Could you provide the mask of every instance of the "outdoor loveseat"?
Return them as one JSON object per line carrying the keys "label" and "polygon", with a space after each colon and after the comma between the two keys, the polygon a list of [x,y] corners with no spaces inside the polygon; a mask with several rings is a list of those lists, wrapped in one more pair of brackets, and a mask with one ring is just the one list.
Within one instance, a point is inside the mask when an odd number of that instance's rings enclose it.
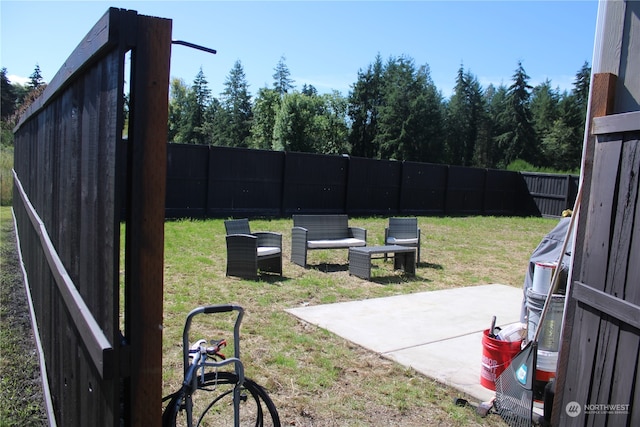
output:
{"label": "outdoor loveseat", "polygon": [[366,229],[358,227],[348,227],[348,215],[293,215],[292,241],[291,248],[291,261],[294,263],[303,267],[307,267],[307,251],[317,249],[347,249],[353,247],[366,246]]}

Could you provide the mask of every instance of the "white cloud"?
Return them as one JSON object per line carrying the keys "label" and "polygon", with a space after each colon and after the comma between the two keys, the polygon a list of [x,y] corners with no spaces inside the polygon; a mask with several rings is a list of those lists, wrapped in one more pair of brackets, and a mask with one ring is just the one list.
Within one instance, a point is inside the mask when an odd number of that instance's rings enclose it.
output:
{"label": "white cloud", "polygon": [[18,84],[25,85],[31,80],[27,77],[23,77],[15,75],[7,75],[7,77],[10,83],[14,84]]}

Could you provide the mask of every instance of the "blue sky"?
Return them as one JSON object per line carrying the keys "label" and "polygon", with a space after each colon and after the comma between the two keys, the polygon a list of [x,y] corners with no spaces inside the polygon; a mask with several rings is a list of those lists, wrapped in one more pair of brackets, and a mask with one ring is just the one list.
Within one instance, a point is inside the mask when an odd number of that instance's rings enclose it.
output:
{"label": "blue sky", "polygon": [[259,88],[272,85],[274,69],[283,56],[297,88],[309,83],[322,93],[337,90],[346,96],[360,69],[366,69],[378,54],[385,60],[403,55],[413,58],[417,66],[428,64],[434,82],[445,97],[450,96],[459,66],[475,75],[485,89],[491,83],[509,85],[519,60],[535,86],[548,78],[554,87],[570,90],[576,74],[586,60],[591,65],[598,5],[597,0],[549,1],[272,1],[14,1],[0,0],[0,65],[6,68],[12,82],[28,77],[38,63],[45,81],[50,80],[82,39],[109,7],[132,9],[141,14],[173,19],[173,40],[183,40],[216,49],[218,53],[213,55],[176,45],[172,47],[171,74],[191,85],[201,66],[214,96],[218,96],[235,62],[239,60],[243,66],[251,94],[256,95]]}

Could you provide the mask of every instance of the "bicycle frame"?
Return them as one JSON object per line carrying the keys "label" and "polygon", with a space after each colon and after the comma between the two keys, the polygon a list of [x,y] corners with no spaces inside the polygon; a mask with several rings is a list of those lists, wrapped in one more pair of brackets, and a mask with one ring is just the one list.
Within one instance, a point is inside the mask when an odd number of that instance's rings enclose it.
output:
{"label": "bicycle frame", "polygon": [[[185,394],[185,406],[188,427],[193,427],[191,394],[198,389],[197,372],[200,368],[203,376],[205,367],[212,367],[217,368],[226,365],[233,364],[238,381],[233,390],[234,420],[234,426],[239,427],[240,393],[240,389],[244,382],[244,368],[240,358],[240,325],[245,311],[242,307],[234,305],[216,305],[195,308],[188,314],[183,331],[183,349],[184,381],[183,386],[187,387],[189,392]],[[220,361],[211,362],[207,361],[207,353],[200,348],[193,356],[193,360],[190,360],[189,332],[193,318],[197,315],[204,314],[223,313],[232,311],[237,311],[237,315],[234,326],[233,341],[234,339],[234,356]]]}

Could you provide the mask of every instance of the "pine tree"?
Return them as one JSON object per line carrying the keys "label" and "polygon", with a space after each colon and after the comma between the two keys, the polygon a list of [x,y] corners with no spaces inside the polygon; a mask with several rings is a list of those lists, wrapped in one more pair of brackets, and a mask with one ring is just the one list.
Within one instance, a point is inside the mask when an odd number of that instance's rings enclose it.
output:
{"label": "pine tree", "polygon": [[252,108],[251,97],[243,68],[240,60],[236,61],[225,82],[225,88],[220,97],[221,109],[216,116],[219,118],[215,120],[215,144],[218,145],[234,147],[249,147],[251,144],[250,140],[251,132]]}
{"label": "pine tree", "polygon": [[0,81],[1,85],[0,89],[1,99],[1,116],[3,120],[9,118],[14,114],[16,107],[17,96],[13,86],[10,82],[7,76],[7,70],[3,67],[0,71]]}
{"label": "pine tree", "polygon": [[295,88],[293,84],[295,82],[290,77],[290,72],[285,62],[285,58],[283,55],[280,59],[275,69],[275,73],[273,74],[274,82],[274,88],[281,97],[290,92]]}
{"label": "pine tree", "polygon": [[518,62],[518,66],[513,77],[513,84],[508,88],[506,109],[499,118],[502,126],[506,126],[508,130],[502,134],[497,136],[498,147],[503,151],[503,155],[505,166],[517,159],[521,159],[538,166],[539,158],[538,146],[536,142],[529,106],[529,101],[532,87],[528,82],[530,77],[526,73],[521,62]]}
{"label": "pine tree", "polygon": [[45,83],[44,82],[42,77],[40,68],[38,64],[37,63],[33,72],[30,76],[30,81],[28,85],[29,90],[36,90]]}
{"label": "pine tree", "polygon": [[[485,119],[485,109],[482,89],[476,77],[469,72],[464,72],[462,65],[458,71],[454,92],[447,106],[446,134],[448,151],[448,159],[450,163],[468,166],[481,166],[476,154],[476,148],[480,139]],[[483,153],[482,157],[486,157]]]}
{"label": "pine tree", "polygon": [[379,145],[379,158],[390,159],[419,161],[440,162],[442,158],[442,121],[441,98],[430,78],[429,69],[426,65],[416,69],[413,59],[405,56],[398,58],[390,58],[385,68],[383,76],[383,104],[379,110],[378,132],[373,141],[375,145]]}
{"label": "pine tree", "polygon": [[379,147],[373,142],[378,132],[378,122],[379,110],[382,104],[382,82],[383,66],[381,56],[377,55],[374,62],[368,66],[367,71],[358,71],[358,79],[349,95],[348,106],[348,113],[351,123],[351,130],[349,134],[349,142],[351,146],[351,155],[370,158],[376,157],[379,151]]}
{"label": "pine tree", "polygon": [[553,128],[555,123],[559,116],[558,107],[560,96],[557,90],[552,89],[550,80],[547,80],[534,88],[533,88],[530,106],[534,130],[536,135],[537,141],[542,142],[539,162],[541,166],[545,166],[549,165],[549,158],[553,155],[543,141],[545,140]]}

